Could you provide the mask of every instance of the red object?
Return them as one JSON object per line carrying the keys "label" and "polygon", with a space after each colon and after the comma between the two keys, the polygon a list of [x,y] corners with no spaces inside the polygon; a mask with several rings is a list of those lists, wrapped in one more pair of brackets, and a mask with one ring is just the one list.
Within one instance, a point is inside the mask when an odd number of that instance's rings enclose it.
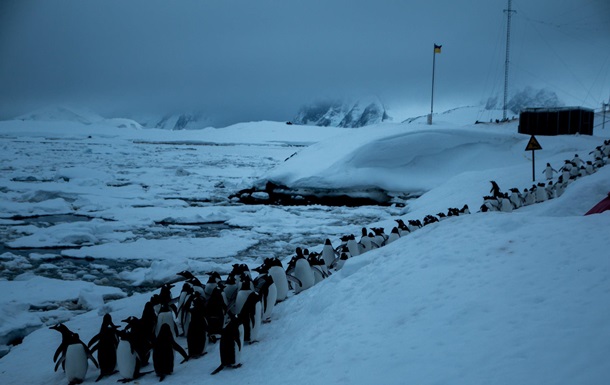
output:
{"label": "red object", "polygon": [[587,212],[585,215],[595,214],[597,213],[601,213],[607,210],[610,210],[610,192],[607,197],[602,200]]}

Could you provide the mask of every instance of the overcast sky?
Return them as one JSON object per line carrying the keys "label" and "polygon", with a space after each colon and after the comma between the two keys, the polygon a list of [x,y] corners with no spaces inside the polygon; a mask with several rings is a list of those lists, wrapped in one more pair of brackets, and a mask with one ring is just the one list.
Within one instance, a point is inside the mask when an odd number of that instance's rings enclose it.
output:
{"label": "overcast sky", "polygon": [[[68,104],[85,106],[105,116],[182,111],[202,111],[218,125],[251,120],[287,120],[293,118],[300,106],[321,99],[377,95],[392,112],[425,113],[429,112],[433,43],[442,44],[442,53],[436,56],[435,111],[476,103],[502,93],[507,0],[195,0],[188,1],[150,0],[0,0],[0,118],[9,118],[47,104]],[[610,96],[610,0],[515,0],[512,28],[510,88],[513,92],[526,86],[549,88],[568,104],[599,108]]]}

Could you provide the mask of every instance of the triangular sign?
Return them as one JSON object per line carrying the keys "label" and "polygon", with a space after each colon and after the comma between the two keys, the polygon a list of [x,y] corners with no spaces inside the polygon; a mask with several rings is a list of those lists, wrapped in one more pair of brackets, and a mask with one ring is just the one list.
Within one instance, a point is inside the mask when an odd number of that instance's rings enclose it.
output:
{"label": "triangular sign", "polygon": [[541,150],[542,148],[541,146],[535,137],[532,135],[526,147],[525,151],[536,150]]}

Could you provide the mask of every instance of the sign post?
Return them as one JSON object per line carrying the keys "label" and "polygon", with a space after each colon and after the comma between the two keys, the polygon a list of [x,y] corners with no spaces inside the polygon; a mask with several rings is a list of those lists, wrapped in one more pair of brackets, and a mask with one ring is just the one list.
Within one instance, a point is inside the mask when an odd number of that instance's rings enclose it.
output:
{"label": "sign post", "polygon": [[541,150],[542,148],[536,138],[532,135],[525,149],[525,151],[532,151],[532,174],[533,182],[535,182],[536,181],[535,176],[535,151],[537,150]]}

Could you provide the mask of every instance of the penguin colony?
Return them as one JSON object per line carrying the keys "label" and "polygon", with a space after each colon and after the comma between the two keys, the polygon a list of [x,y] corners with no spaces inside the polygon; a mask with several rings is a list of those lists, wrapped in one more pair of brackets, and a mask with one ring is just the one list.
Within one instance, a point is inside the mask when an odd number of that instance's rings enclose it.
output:
{"label": "penguin colony", "polygon": [[[346,260],[388,244],[422,227],[446,218],[470,213],[467,204],[461,209],[451,208],[439,218],[429,215],[421,220],[409,220],[407,224],[400,218],[390,234],[386,234],[383,228],[362,229],[359,241],[354,234],[341,236],[341,244],[336,248],[332,246],[331,240],[327,238],[320,252],[311,252],[306,248],[297,247],[286,268],[278,258],[266,258],[260,266],[250,269],[246,264],[234,264],[229,274],[224,278],[217,272],[208,272],[205,284],[190,271],[177,272],[177,276],[184,281],[179,297],[172,297],[173,283],[167,283],[161,286],[158,293],[153,294],[142,310],[140,317],[130,316],[120,322],[125,324],[122,328],[114,324],[110,314],[104,314],[99,333],[86,344],[62,323],[49,328],[61,333],[62,340],[53,357],[56,371],[62,366],[70,385],[84,382],[90,360],[100,371],[96,381],[118,373],[118,382],[129,382],[154,371],[160,381],[174,372],[176,351],[183,359],[181,363],[204,356],[211,344],[219,343],[220,365],[210,374],[215,374],[226,368],[237,368],[241,366],[241,352],[244,346],[258,342],[260,329],[264,323],[270,322],[274,307],[288,298],[291,291],[297,294],[312,287],[342,268]],[[180,345],[179,340],[186,340],[186,350]],[[152,362],[152,370],[142,371]],[[252,278],[252,272],[257,272],[256,278]]]}
{"label": "penguin colony", "polygon": [[[288,298],[289,290],[297,294],[312,287],[342,268],[347,260],[374,249],[382,247],[424,226],[455,216],[470,214],[469,207],[465,205],[460,209],[450,207],[446,213],[425,216],[422,221],[396,219],[397,224],[388,235],[382,228],[362,229],[359,240],[352,234],[341,237],[341,244],[335,249],[327,238],[320,253],[297,247],[285,270],[279,258],[266,258],[261,266],[251,269],[258,275],[253,279],[248,265],[236,263],[224,280],[218,272],[209,272],[205,285],[189,270],[177,273],[184,281],[180,295],[176,298],[172,297],[173,284],[167,282],[145,304],[140,317],[131,316],[121,321],[126,324],[122,329],[114,324],[110,314],[104,314],[99,332],[86,344],[62,323],[49,328],[61,333],[61,342],[54,355],[55,371],[61,366],[70,385],[84,382],[90,360],[100,371],[96,381],[118,373],[120,382],[129,382],[154,371],[161,381],[175,369],[175,351],[183,357],[181,363],[204,356],[209,345],[219,343],[220,365],[210,374],[215,374],[226,368],[237,368],[241,366],[241,352],[245,344],[257,343],[261,325],[270,321],[274,306]],[[486,196],[479,212],[496,211],[511,211],[519,207],[560,196],[567,185],[579,177],[591,174],[604,165],[610,163],[610,139],[592,151],[596,163],[588,162],[578,165],[578,160],[567,161],[556,184],[534,186],[520,195],[518,189],[511,189],[511,194],[502,193],[496,182],[492,181],[491,196]],[[549,164],[544,172],[548,179],[553,179]],[[178,342],[178,337],[186,340],[186,351]],[[140,371],[152,362],[153,370]],[[97,361],[93,355],[97,351]]]}
{"label": "penguin colony", "polygon": [[[530,189],[524,189],[521,193],[518,188],[512,188],[507,192],[501,192],[499,187],[495,181],[491,181],[492,187],[490,191],[490,195],[483,197],[484,201],[480,208],[479,212],[499,211],[506,212],[510,212],[521,207],[541,202],[561,196],[569,184],[581,177],[593,174],[600,168],[610,163],[610,140],[605,140],[603,145],[597,147],[589,153],[594,159],[585,161],[576,154],[572,160],[565,160],[562,167],[556,170],[548,163],[543,173],[548,182],[535,184]],[[553,184],[553,178],[554,174],[558,174],[557,180]]]}

